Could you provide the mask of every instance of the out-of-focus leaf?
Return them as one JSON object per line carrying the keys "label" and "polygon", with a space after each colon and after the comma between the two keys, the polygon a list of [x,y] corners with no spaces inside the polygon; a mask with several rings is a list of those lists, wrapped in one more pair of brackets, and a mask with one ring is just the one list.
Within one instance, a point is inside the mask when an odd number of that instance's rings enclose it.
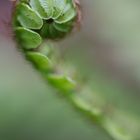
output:
{"label": "out-of-focus leaf", "polygon": [[65,92],[69,92],[74,90],[75,89],[75,85],[76,85],[74,81],[68,77],[67,77],[64,75],[51,74],[47,76],[47,78],[49,82],[50,83],[55,87],[61,91]]}
{"label": "out-of-focus leaf", "polygon": [[17,7],[16,16],[18,21],[23,27],[31,29],[40,29],[42,27],[43,23],[42,19],[27,5],[23,3],[19,4]]}
{"label": "out-of-focus leaf", "polygon": [[30,0],[30,4],[32,8],[32,10],[33,8],[35,12],[36,11],[43,19],[47,19],[51,17],[52,15],[53,10],[52,12],[53,9],[52,4],[52,0],[45,0],[47,1],[41,0]]}
{"label": "out-of-focus leaf", "polygon": [[35,32],[28,29],[21,27],[19,27],[15,29],[15,33],[16,33],[17,40],[21,46],[25,49],[32,49],[36,48],[41,44],[42,40],[42,39],[39,34]]}
{"label": "out-of-focus leaf", "polygon": [[36,52],[29,52],[26,54],[27,58],[27,59],[31,60],[34,64],[34,66],[38,69],[42,70],[42,71],[46,72],[50,70],[51,70],[52,66],[52,64],[48,57],[40,53]]}
{"label": "out-of-focus leaf", "polygon": [[54,0],[54,4],[53,7],[54,11],[53,16],[54,19],[60,16],[64,9],[66,5],[66,0]]}
{"label": "out-of-focus leaf", "polygon": [[73,8],[71,4],[68,3],[65,8],[61,16],[59,17],[55,20],[57,24],[58,23],[65,23],[69,21],[75,17],[76,16],[76,12],[74,8]]}

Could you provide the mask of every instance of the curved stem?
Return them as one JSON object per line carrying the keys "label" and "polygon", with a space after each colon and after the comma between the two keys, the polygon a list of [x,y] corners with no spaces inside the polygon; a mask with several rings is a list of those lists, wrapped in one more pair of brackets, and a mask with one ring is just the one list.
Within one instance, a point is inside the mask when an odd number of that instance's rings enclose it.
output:
{"label": "curved stem", "polygon": [[[61,61],[52,52],[52,48],[49,47],[49,45],[44,44],[37,50],[29,51],[25,51],[26,58],[28,59],[43,77],[50,85],[61,93],[75,108],[76,109],[87,116],[93,123],[100,126],[112,139],[117,140],[134,140],[134,138],[129,131],[125,130],[127,128],[124,128],[119,124],[112,119],[112,115],[110,118],[110,114],[115,114],[116,116],[115,112],[117,112],[117,110],[113,108],[111,113],[105,112],[104,107],[105,109],[104,104],[101,106],[95,105],[94,102],[90,101],[93,97],[91,96],[94,94],[92,90],[86,85],[82,85],[82,88],[78,88],[80,87],[80,82],[75,79],[71,79],[70,76],[66,75],[63,69],[58,69],[58,65],[60,64],[56,63]],[[123,116],[124,118],[128,116]],[[55,47],[55,51],[56,53],[56,49]],[[52,63],[55,62],[55,64]]]}

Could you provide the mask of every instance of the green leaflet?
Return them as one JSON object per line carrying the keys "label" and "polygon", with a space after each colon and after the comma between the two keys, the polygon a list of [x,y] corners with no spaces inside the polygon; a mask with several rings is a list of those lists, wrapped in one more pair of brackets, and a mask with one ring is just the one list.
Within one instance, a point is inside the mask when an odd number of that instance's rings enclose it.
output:
{"label": "green leaflet", "polygon": [[55,21],[55,22],[60,24],[65,23],[73,19],[76,15],[76,10],[75,10],[73,6],[72,8],[72,5],[68,3],[65,8],[63,12],[60,17],[58,17]]}
{"label": "green leaflet", "polygon": [[48,18],[51,18],[53,14],[53,0],[39,0],[39,1],[41,5],[44,9],[48,16]]}
{"label": "green leaflet", "polygon": [[66,92],[70,92],[74,90],[75,90],[75,86],[76,86],[75,82],[68,77],[67,77],[64,75],[53,74],[49,74],[47,77],[48,80],[50,84],[51,84],[55,87],[61,91]]}
{"label": "green leaflet", "polygon": [[36,48],[42,43],[42,39],[40,35],[37,33],[31,30],[21,27],[17,27],[15,30],[16,36],[16,38],[18,42],[23,48],[23,49],[27,49],[27,50]]}
{"label": "green leaflet", "polygon": [[53,24],[49,26],[49,34],[50,36],[49,37],[53,39],[62,38],[65,34],[59,31],[55,28]]}
{"label": "green leaflet", "polygon": [[42,27],[43,23],[42,19],[26,4],[22,3],[19,3],[21,4],[17,5],[16,10],[16,19],[21,25],[22,26],[29,29],[40,29]]}
{"label": "green leaflet", "polygon": [[70,32],[72,28],[73,24],[71,21],[63,24],[54,23],[54,27],[58,30],[62,32]]}
{"label": "green leaflet", "polygon": [[54,9],[53,15],[53,19],[55,19],[59,17],[62,13],[66,5],[66,0],[54,0],[53,10]]}
{"label": "green leaflet", "polygon": [[41,17],[44,19],[47,18],[49,18],[49,16],[41,5],[39,1],[40,0],[30,0],[30,5],[34,11],[36,11],[40,16]]}
{"label": "green leaflet", "polygon": [[53,4],[51,0],[47,0],[46,4],[43,0],[30,0],[30,4],[33,10],[37,12],[40,16],[41,17],[44,19],[48,19],[52,17],[53,11]]}
{"label": "green leaflet", "polygon": [[94,107],[89,103],[91,102],[86,101],[86,99],[81,98],[79,95],[75,94],[74,94],[72,98],[73,103],[82,111],[87,114],[87,115],[92,116],[92,120],[96,121],[94,122],[99,122],[103,120],[103,115],[100,109],[96,107]]}
{"label": "green leaflet", "polygon": [[62,37],[65,36],[66,33],[65,32],[61,32],[61,31],[55,28],[54,24],[51,24],[45,23],[42,28],[40,32],[41,36],[44,38],[46,38],[57,39]]}
{"label": "green leaflet", "polygon": [[76,13],[74,8],[74,4],[73,6],[72,2],[73,1],[69,2],[66,0],[30,0],[30,4],[32,8],[35,11],[44,19],[48,19],[52,18],[58,23],[62,23],[66,22],[70,20],[74,17]]}
{"label": "green leaflet", "polygon": [[48,57],[38,52],[30,52],[26,53],[26,55],[27,59],[31,61],[37,69],[42,70],[40,71],[46,72],[50,71],[52,68],[52,64]]}
{"label": "green leaflet", "polygon": [[40,35],[44,38],[46,38],[50,36],[49,28],[49,24],[48,23],[44,23],[46,24],[43,24],[43,26],[40,32]]}

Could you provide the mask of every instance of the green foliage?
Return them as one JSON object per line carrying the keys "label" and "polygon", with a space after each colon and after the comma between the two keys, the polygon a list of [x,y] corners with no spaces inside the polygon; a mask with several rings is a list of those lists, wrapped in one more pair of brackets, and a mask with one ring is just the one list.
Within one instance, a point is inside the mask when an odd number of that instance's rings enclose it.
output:
{"label": "green foliage", "polygon": [[48,19],[52,18],[53,12],[53,1],[51,0],[46,0],[48,1],[42,0],[38,0],[34,1],[36,0],[31,0],[29,4],[31,5],[32,9],[36,11],[43,19]]}
{"label": "green foliage", "polygon": [[[76,9],[72,1],[62,0],[31,0],[29,1],[24,1],[18,2],[20,3],[16,5],[15,13],[13,19],[13,26],[14,30],[18,27],[23,27],[29,30],[31,30],[31,32],[34,32],[44,38],[48,38],[53,39],[61,38],[63,37],[71,31],[74,25],[75,19],[77,14]],[[16,33],[16,37],[19,41],[22,38],[20,34],[15,32]],[[31,48],[33,47],[28,47]]]}
{"label": "green foliage", "polygon": [[60,24],[65,23],[71,20],[75,17],[75,11],[71,5],[72,4],[67,4],[65,8],[64,9],[63,13],[55,20],[55,22]]}
{"label": "green foliage", "polygon": [[15,31],[17,38],[16,38],[18,42],[22,47],[22,48],[27,50],[36,48],[40,45],[42,41],[41,36],[37,33],[31,30],[21,27],[17,27],[16,29],[15,27]]}
{"label": "green foliage", "polygon": [[51,71],[52,67],[52,64],[48,57],[38,52],[30,52],[26,53],[26,55],[27,59],[33,63],[36,68],[44,72],[46,72]]}
{"label": "green foliage", "polygon": [[[79,94],[82,93],[79,86],[81,81],[77,81],[64,74],[63,69],[60,69],[60,74],[57,68],[58,65],[54,66],[52,63],[53,61],[51,57],[50,53],[46,52],[50,50],[49,45],[42,49],[41,44],[46,40],[43,38],[49,39],[53,39],[53,40],[64,37],[67,34],[72,30],[75,20],[76,20],[77,10],[72,0],[28,0],[26,1],[21,1],[17,4],[15,9],[15,13],[13,17],[13,29],[16,35],[16,40],[18,41],[18,45],[23,51],[26,57],[43,76],[47,80],[49,84],[60,92],[64,94],[65,97],[77,108],[92,119],[93,122],[97,124],[107,132],[110,136],[116,140],[134,140],[133,135],[129,134],[130,131],[126,132],[126,134],[122,133],[124,129],[128,129],[127,127],[121,128],[121,132],[118,126],[116,127],[115,121],[108,121],[110,116],[104,111],[104,107],[103,105],[96,107],[91,103],[95,102],[91,100],[93,97],[90,88],[87,90],[88,85],[81,88],[84,89],[84,96]],[[90,96],[88,100],[86,96]],[[59,61],[56,58],[55,61]],[[88,94],[88,90],[91,92]]]}
{"label": "green foliage", "polygon": [[62,13],[64,9],[67,2],[66,0],[54,0],[54,6],[55,12],[53,14],[53,19],[57,19]]}
{"label": "green foliage", "polygon": [[69,79],[71,78],[64,75],[54,74],[49,74],[47,77],[49,83],[62,92],[69,92],[70,93],[75,90],[76,84],[72,79]]}
{"label": "green foliage", "polygon": [[26,4],[22,3],[21,3],[17,6],[16,10],[16,14],[15,15],[17,20],[21,26],[26,28],[29,29],[40,29],[42,27],[43,23],[42,19]]}

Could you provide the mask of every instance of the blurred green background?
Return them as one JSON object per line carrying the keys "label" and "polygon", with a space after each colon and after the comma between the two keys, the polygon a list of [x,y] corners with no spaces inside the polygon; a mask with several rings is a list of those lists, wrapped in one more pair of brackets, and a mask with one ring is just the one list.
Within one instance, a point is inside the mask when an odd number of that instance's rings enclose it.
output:
{"label": "blurred green background", "polygon": [[[139,48],[140,42],[140,1],[134,0],[133,1],[127,0],[121,1],[123,0],[89,0],[87,1],[81,0],[83,13],[83,21],[82,26],[79,32],[71,34],[66,40],[57,43],[63,57],[67,63],[74,65],[78,71],[78,73],[83,75],[87,80],[93,91],[93,94],[98,95],[110,105],[110,104],[117,108],[123,112],[127,113],[135,118],[139,126],[140,114],[140,105],[139,101],[140,97],[140,62],[139,64],[140,56]],[[111,140],[111,138],[102,130],[97,126],[87,120],[86,117],[78,113],[68,104],[66,100],[57,93],[41,79],[40,75],[24,60],[22,55],[16,48],[16,44],[10,39],[1,35],[0,38],[0,136],[2,140],[12,140],[10,139],[18,140],[31,139],[40,140],[72,140]]]}

